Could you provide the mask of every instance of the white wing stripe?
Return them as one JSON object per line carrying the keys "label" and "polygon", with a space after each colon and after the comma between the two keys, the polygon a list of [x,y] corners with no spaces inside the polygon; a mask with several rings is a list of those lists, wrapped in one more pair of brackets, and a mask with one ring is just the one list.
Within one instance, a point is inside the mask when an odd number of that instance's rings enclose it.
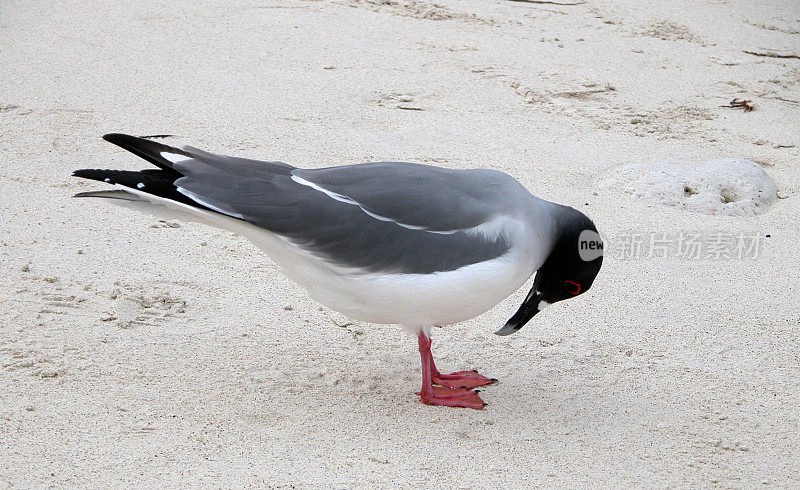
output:
{"label": "white wing stripe", "polygon": [[316,184],[306,180],[298,176],[294,175],[291,178],[297,183],[314,189],[323,193],[336,200],[357,206],[366,214],[381,221],[391,222],[408,229],[424,231],[431,233],[442,234],[453,234],[461,230],[434,231],[421,226],[404,224],[389,218],[378,215],[367,210],[357,202],[347,197],[328,190]]}
{"label": "white wing stripe", "polygon": [[327,190],[318,185],[294,175],[292,175],[291,179],[300,184],[309,187],[321,192],[338,201],[344,202],[350,204],[357,205],[359,204],[347,197]]}
{"label": "white wing stripe", "polygon": [[[397,224],[399,225],[401,224],[389,218],[384,217],[371,212],[365,209],[361,206],[359,204],[359,206],[363,212],[372,217],[381,221],[392,222]],[[410,226],[402,225],[400,226],[405,226],[408,228],[413,228]],[[414,228],[417,229],[422,229],[424,228],[418,227]]]}

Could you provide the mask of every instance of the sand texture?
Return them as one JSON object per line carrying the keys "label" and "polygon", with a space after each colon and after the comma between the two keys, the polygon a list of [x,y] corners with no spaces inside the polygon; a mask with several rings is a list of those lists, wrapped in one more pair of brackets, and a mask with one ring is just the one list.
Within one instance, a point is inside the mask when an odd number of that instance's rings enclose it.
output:
{"label": "sand texture", "polygon": [[[392,487],[449,488],[613,486],[634,487],[799,487],[800,483],[800,5],[796,0],[673,2],[591,0],[548,3],[490,0],[184,1],[58,2],[3,0],[0,8],[0,487],[216,487],[347,488]],[[546,309],[515,336],[493,336],[528,292],[523,288],[489,312],[465,323],[433,329],[435,357],[443,370],[476,369],[501,381],[481,394],[490,405],[482,411],[424,406],[418,401],[419,359],[415,340],[399,328],[354,322],[313,302],[248,241],[215,228],[152,217],[97,201],[69,197],[103,185],[69,177],[76,168],[145,168],[147,163],[99,139],[104,132],[175,135],[165,143],[310,167],[388,160],[428,163],[454,168],[492,167],[510,173],[537,196],[576,207],[590,216],[609,243],[603,270],[589,293]],[[758,164],[777,190],[751,213],[696,212],[679,202],[655,199],[639,177],[609,185],[626,166],[657,162],[700,163],[737,158]],[[735,98],[753,100],[754,111],[723,107]],[[741,176],[741,189],[768,189]],[[720,240],[738,241],[738,248],[720,252]]]}

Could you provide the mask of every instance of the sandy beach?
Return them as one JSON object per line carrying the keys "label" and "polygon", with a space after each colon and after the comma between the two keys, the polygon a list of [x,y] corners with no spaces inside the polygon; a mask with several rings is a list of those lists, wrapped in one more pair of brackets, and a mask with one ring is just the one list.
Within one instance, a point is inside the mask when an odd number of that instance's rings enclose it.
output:
{"label": "sandy beach", "polygon": [[[21,2],[0,2],[0,448],[0,488],[63,487],[487,488],[492,487],[799,487],[800,473],[800,6],[795,0],[679,2],[614,1],[392,0],[177,2]],[[147,163],[99,138],[106,132],[169,136],[163,143],[313,168],[373,161],[409,161],[455,168],[489,168],[506,171],[541,198],[575,207],[591,217],[609,244],[603,269],[589,293],[546,309],[515,336],[492,335],[517,308],[530,287],[523,288],[488,312],[467,322],[433,329],[435,355],[443,370],[476,369],[501,381],[480,394],[490,404],[483,411],[426,406],[419,402],[419,356],[414,338],[398,327],[355,322],[315,302],[247,240],[209,226],[155,218],[101,202],[70,197],[103,185],[69,177],[78,168],[146,169]],[[723,159],[745,159],[752,168],[727,184],[726,166],[705,164]],[[747,247],[708,253],[710,244],[729,239]],[[649,187],[660,183],[678,197],[670,201]],[[733,99],[753,101],[753,111],[728,106]],[[703,249],[687,249],[686,236],[698,236]],[[664,254],[654,249],[654,239],[668,242]],[[715,192],[710,209],[701,192]],[[757,177],[775,188],[751,186]]]}

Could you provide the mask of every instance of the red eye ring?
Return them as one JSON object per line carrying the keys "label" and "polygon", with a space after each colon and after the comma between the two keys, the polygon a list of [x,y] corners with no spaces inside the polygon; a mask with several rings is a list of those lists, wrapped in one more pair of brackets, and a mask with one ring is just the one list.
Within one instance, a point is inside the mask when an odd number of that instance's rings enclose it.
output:
{"label": "red eye ring", "polygon": [[566,285],[574,286],[573,287],[574,290],[568,290],[569,293],[573,295],[578,295],[581,291],[581,286],[579,283],[568,280],[566,280],[562,282]]}

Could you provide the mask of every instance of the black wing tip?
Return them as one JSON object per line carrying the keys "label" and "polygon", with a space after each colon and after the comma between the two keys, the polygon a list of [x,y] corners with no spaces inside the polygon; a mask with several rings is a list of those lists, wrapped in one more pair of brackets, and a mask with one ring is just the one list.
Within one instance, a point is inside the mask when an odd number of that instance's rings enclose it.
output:
{"label": "black wing tip", "polygon": [[[173,169],[173,163],[160,154],[165,152],[175,154],[189,156],[187,153],[180,149],[157,142],[150,139],[139,137],[121,133],[108,133],[102,136],[103,139],[132,153],[162,169],[180,175],[179,172]],[[153,135],[156,136],[164,136],[162,135]]]}
{"label": "black wing tip", "polygon": [[[119,146],[135,144],[146,144],[150,142],[154,139],[172,138],[175,135],[167,134],[158,134],[138,136],[122,133],[107,133],[102,136],[102,139],[111,143]],[[156,142],[155,145],[173,148]],[[176,147],[172,149],[178,150]]]}
{"label": "black wing tip", "polygon": [[72,176],[92,180],[110,182],[110,180],[105,180],[111,177],[115,174],[120,172],[119,171],[107,169],[77,169],[72,172]]}
{"label": "black wing tip", "polygon": [[146,140],[157,139],[173,138],[175,136],[171,134],[155,134],[149,135],[135,136],[123,133],[107,133],[102,136],[102,139],[114,143],[117,141],[128,140],[128,141],[146,139]]}
{"label": "black wing tip", "polygon": [[145,138],[122,133],[107,133],[102,136],[102,139],[130,151],[130,147],[141,147],[141,145],[147,145],[151,140]]}
{"label": "black wing tip", "polygon": [[102,140],[103,139],[114,144],[119,144],[117,143],[122,141],[127,140],[136,139],[135,137],[127,134],[121,133],[107,133],[102,136]]}
{"label": "black wing tip", "polygon": [[77,169],[72,172],[72,177],[76,177],[90,180],[99,181],[104,181],[109,175],[112,171],[108,170],[96,169]]}
{"label": "black wing tip", "polygon": [[98,171],[97,169],[78,169],[73,171],[72,176],[76,177],[85,178],[89,178],[90,175]]}

